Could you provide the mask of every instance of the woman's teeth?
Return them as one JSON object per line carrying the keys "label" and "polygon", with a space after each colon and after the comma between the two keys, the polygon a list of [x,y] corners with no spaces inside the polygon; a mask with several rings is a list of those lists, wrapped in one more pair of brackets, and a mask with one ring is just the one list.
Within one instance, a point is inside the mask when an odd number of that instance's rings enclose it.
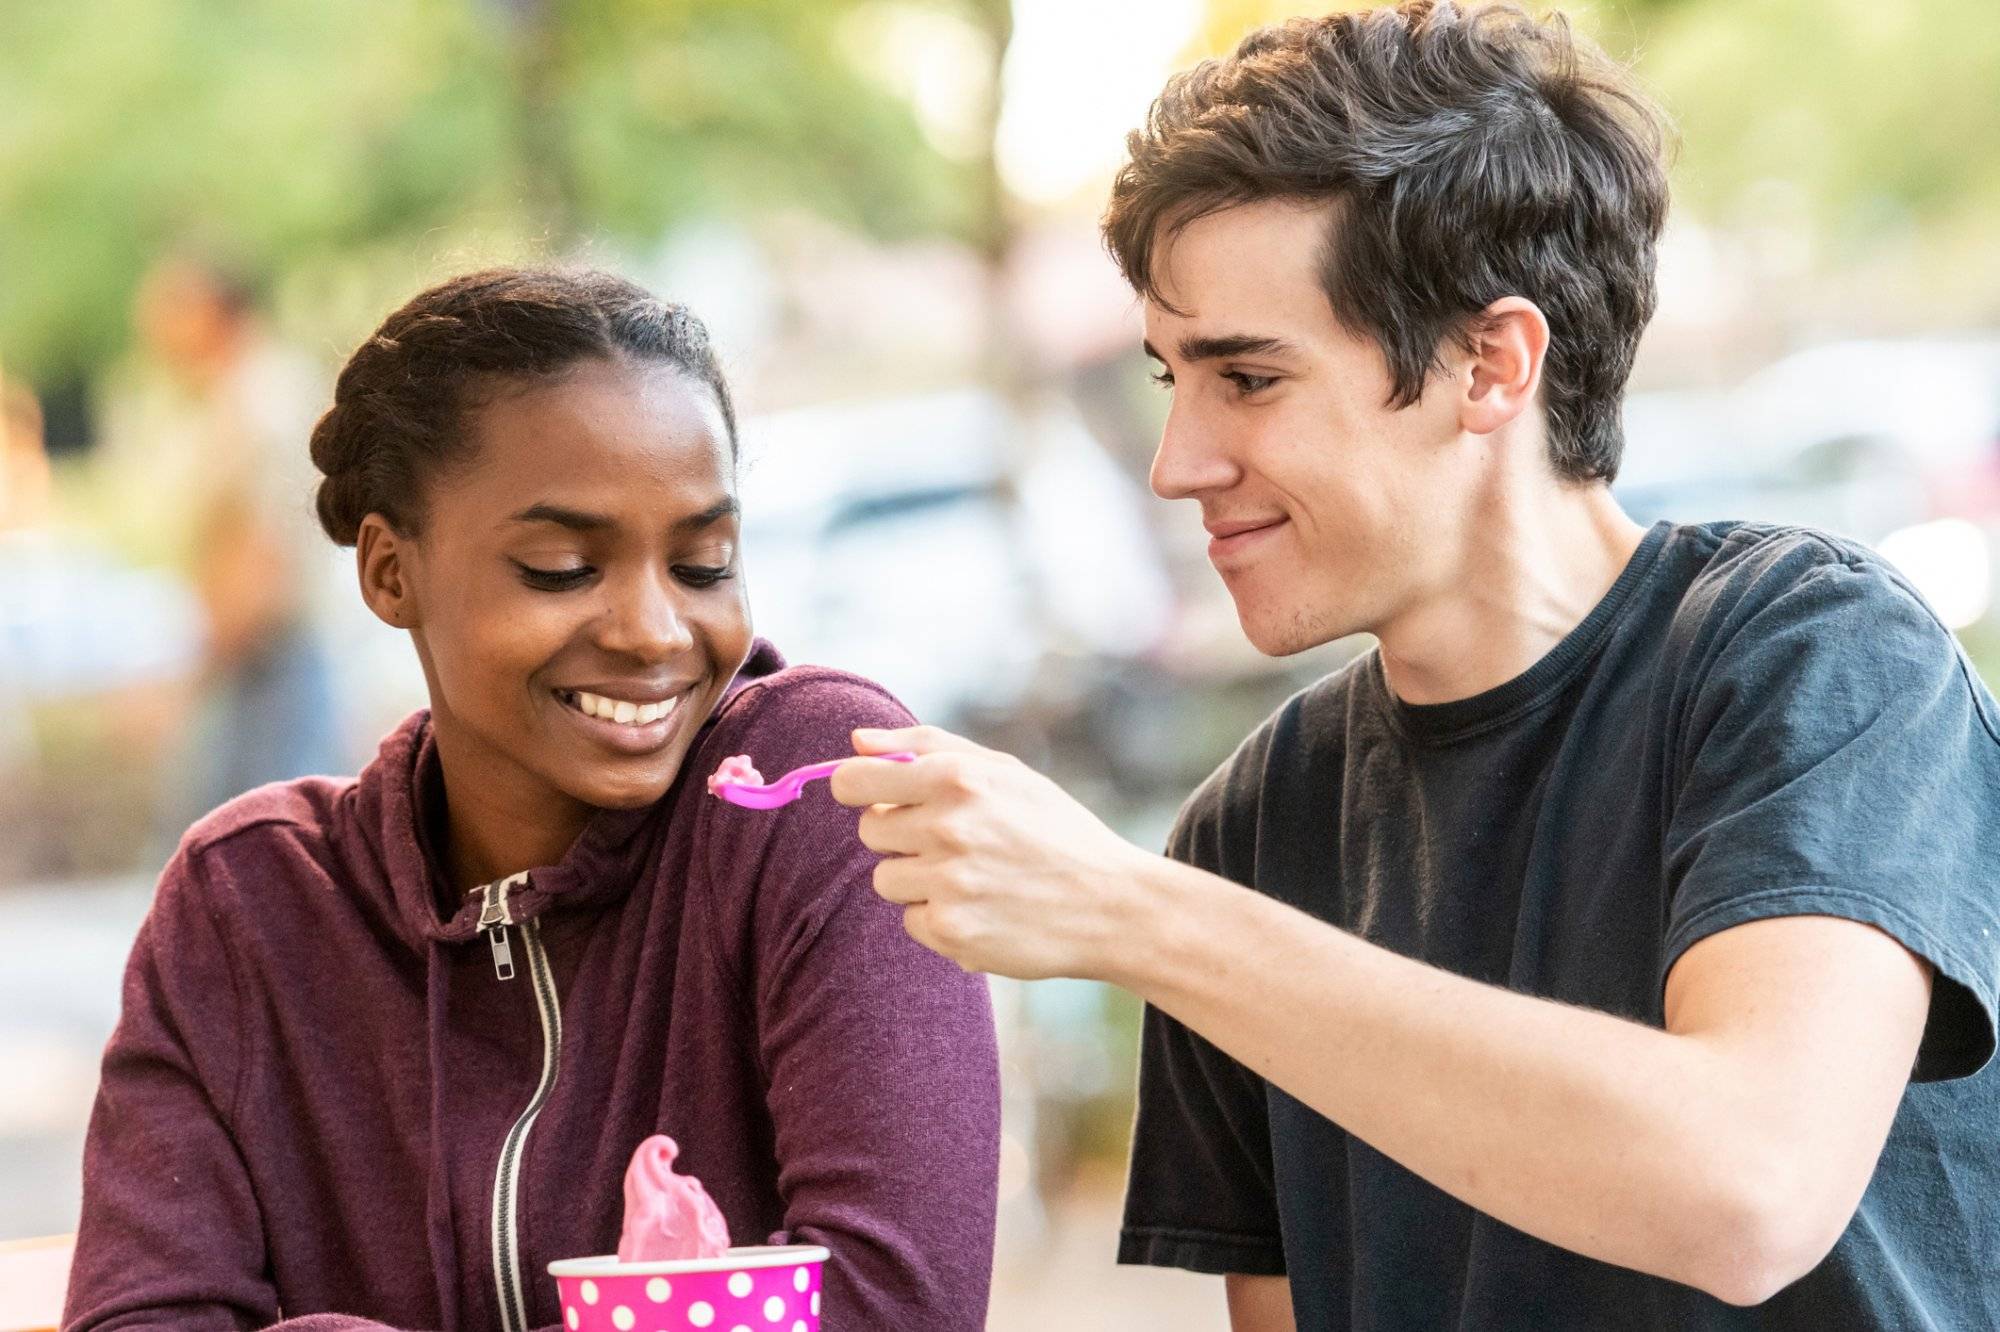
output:
{"label": "woman's teeth", "polygon": [[587,715],[625,725],[645,725],[671,714],[678,702],[677,698],[652,703],[638,704],[624,700],[614,700],[583,691],[559,691],[559,696],[566,703]]}

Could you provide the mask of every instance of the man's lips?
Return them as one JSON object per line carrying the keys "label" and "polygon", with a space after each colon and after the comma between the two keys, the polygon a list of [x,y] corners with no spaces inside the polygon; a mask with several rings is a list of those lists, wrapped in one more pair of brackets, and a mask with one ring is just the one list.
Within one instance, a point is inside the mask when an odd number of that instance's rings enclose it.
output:
{"label": "man's lips", "polygon": [[1212,564],[1219,564],[1239,555],[1285,524],[1288,520],[1282,516],[1274,518],[1205,522],[1204,526],[1211,536],[1208,552]]}
{"label": "man's lips", "polygon": [[1276,525],[1286,521],[1284,517],[1278,517],[1228,521],[1213,520],[1204,522],[1204,526],[1212,538],[1223,539]]}

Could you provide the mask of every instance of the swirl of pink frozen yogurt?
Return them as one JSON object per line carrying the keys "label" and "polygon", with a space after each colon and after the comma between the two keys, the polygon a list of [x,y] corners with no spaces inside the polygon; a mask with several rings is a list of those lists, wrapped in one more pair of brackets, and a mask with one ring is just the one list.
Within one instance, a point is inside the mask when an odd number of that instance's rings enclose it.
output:
{"label": "swirl of pink frozen yogurt", "polygon": [[698,1180],[672,1170],[679,1149],[671,1137],[654,1134],[643,1141],[634,1153],[624,1180],[625,1212],[617,1256],[621,1263],[668,1261],[720,1257],[730,1249],[730,1237],[721,1214]]}
{"label": "swirl of pink frozen yogurt", "polygon": [[725,758],[707,779],[707,787],[711,794],[717,793],[719,786],[726,783],[736,783],[760,785],[765,781],[747,754]]}

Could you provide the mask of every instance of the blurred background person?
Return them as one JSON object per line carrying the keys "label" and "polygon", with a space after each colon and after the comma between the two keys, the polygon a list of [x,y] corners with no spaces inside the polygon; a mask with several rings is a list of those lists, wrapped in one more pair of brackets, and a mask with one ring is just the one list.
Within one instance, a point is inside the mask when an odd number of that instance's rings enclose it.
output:
{"label": "blurred background person", "polygon": [[46,520],[50,491],[50,469],[45,449],[43,413],[38,399],[26,385],[0,377],[0,533],[38,526]]}
{"label": "blurred background person", "polygon": [[113,379],[105,412],[106,438],[92,461],[109,506],[105,525],[132,560],[173,570],[195,591],[203,617],[203,648],[189,718],[160,801],[159,832],[166,847],[197,817],[232,797],[267,782],[341,770],[346,763],[328,653],[316,616],[321,573],[329,564],[310,542],[309,502],[312,473],[301,444],[311,427],[324,383],[313,361],[275,336],[259,316],[247,281],[202,260],[176,255],[145,272],[134,300],[135,356]]}
{"label": "blurred background person", "polygon": [[[46,520],[49,497],[49,467],[44,444],[42,407],[26,385],[0,377],[0,550],[25,543],[25,533],[40,526]],[[0,641],[0,776],[16,773],[27,760],[28,728],[23,701],[26,692],[14,682],[23,669],[18,647]],[[19,816],[11,803],[0,797],[0,819]]]}

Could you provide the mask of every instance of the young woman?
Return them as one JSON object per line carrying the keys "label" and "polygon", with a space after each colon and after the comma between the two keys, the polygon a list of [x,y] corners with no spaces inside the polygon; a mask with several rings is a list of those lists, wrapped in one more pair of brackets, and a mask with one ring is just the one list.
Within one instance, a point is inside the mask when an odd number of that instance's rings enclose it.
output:
{"label": "young woman", "polygon": [[735,1243],[812,1242],[830,1249],[822,1315],[829,1330],[982,1328],[992,1251],[998,1120],[996,1052],[985,984],[909,941],[897,910],[874,895],[854,816],[817,791],[779,812],[749,812],[708,797],[703,780],[726,755],[748,753],[767,774],[851,751],[851,727],[903,725],[908,714],[878,686],[821,667],[787,667],[753,632],[740,566],[732,402],[699,321],[620,279],[597,273],[490,271],[440,285],[400,308],[351,358],[312,440],[321,521],[336,542],[355,546],[362,594],[376,615],[411,634],[431,703],[396,730],[357,781],[314,779],[263,788],[220,809],[186,835],[135,946],[86,1149],[84,1201],[66,1328],[496,1329],[517,1332],[559,1319],[549,1260],[615,1251],[628,1155],[647,1134],[668,1132],[723,1211]]}

